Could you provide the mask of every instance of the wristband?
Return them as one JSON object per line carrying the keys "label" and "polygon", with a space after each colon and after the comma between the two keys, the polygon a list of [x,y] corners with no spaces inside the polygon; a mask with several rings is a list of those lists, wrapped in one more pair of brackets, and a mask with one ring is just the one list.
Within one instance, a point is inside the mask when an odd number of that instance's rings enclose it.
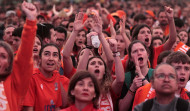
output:
{"label": "wristband", "polygon": [[120,52],[115,52],[117,53],[113,52],[113,57],[116,57],[120,56]]}
{"label": "wristband", "polygon": [[94,47],[92,46],[86,45],[87,50],[88,49],[92,49]]}
{"label": "wristband", "polygon": [[147,79],[145,77],[144,79],[143,77],[142,82]]}

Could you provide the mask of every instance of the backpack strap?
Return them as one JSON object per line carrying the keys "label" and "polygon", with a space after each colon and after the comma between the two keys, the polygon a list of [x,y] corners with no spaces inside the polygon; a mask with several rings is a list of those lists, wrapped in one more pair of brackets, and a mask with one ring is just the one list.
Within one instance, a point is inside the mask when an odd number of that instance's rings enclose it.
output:
{"label": "backpack strap", "polygon": [[187,110],[189,106],[189,102],[183,99],[179,98],[178,99],[176,105],[176,107],[177,111],[187,111]]}
{"label": "backpack strap", "polygon": [[151,111],[151,109],[153,105],[153,99],[150,99],[146,101],[143,103],[142,111]]}

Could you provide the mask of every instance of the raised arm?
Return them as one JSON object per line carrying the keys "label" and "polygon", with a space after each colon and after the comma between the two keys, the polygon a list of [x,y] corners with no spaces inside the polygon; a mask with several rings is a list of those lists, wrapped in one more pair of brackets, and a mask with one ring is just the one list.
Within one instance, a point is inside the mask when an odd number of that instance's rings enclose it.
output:
{"label": "raised arm", "polygon": [[87,64],[89,58],[90,50],[91,50],[93,46],[92,47],[91,36],[96,35],[98,34],[95,32],[89,32],[91,33],[87,34],[87,45],[85,49],[84,50],[83,48],[84,52],[82,56],[80,60],[79,58],[79,62],[77,67],[77,71],[84,70],[86,70]]}
{"label": "raised arm", "polygon": [[165,51],[166,50],[170,50],[174,44],[176,40],[176,36],[177,36],[175,25],[173,16],[174,14],[173,9],[169,7],[166,7],[165,5],[165,12],[168,19],[169,27],[169,38],[166,42],[163,47]]}
{"label": "raised arm", "polygon": [[93,16],[94,23],[93,21],[92,27],[93,31],[97,33],[99,37],[101,44],[102,42],[103,49],[105,53],[106,57],[106,63],[109,69],[109,71],[111,71],[114,59],[112,55],[112,53],[110,49],[109,45],[104,36],[102,32],[102,24],[100,18],[100,17],[95,15],[96,16]]}
{"label": "raised arm", "polygon": [[128,48],[128,47],[131,42],[127,36],[125,30],[125,28],[126,16],[122,16],[122,19],[120,21],[120,33],[122,36],[125,42],[125,48],[127,52]]}
{"label": "raised arm", "polygon": [[70,56],[71,56],[71,52],[72,52],[75,40],[76,37],[80,30],[82,30],[84,26],[82,20],[83,22],[83,18],[84,14],[82,12],[78,12],[80,13],[76,14],[74,23],[74,27],[72,32],[64,47],[63,52],[63,56],[64,72],[65,76],[70,77],[69,75],[72,71],[73,67],[72,60]]}
{"label": "raised arm", "polygon": [[110,48],[112,51],[115,62],[115,72],[116,78],[113,82],[112,85],[112,89],[117,95],[121,93],[122,88],[125,76],[124,75],[124,70],[120,59],[119,54],[117,50],[117,41],[114,39],[109,39]]}
{"label": "raised arm", "polygon": [[37,12],[36,7],[32,4],[24,1],[22,4],[22,9],[23,11],[26,15],[26,22],[24,25],[21,37],[21,43],[17,54],[14,59],[13,68],[13,74],[10,76],[12,76],[13,86],[17,87],[16,88],[17,94],[22,97],[25,96],[29,86],[29,82],[33,72],[33,60],[32,58],[33,46],[36,34],[37,27],[36,24],[36,20]]}

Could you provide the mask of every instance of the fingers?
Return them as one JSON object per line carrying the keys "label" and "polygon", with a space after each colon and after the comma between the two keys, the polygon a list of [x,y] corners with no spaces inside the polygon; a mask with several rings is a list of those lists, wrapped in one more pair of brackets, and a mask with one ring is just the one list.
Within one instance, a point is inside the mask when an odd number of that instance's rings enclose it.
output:
{"label": "fingers", "polygon": [[91,32],[87,34],[87,37],[90,37],[94,35],[99,35],[95,32]]}

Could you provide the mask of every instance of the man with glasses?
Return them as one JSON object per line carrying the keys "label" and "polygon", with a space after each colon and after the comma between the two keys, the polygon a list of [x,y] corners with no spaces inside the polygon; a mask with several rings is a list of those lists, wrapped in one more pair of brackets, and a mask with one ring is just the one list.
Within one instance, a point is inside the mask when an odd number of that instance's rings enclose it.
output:
{"label": "man with glasses", "polygon": [[134,111],[180,111],[190,111],[190,104],[185,100],[176,97],[175,94],[178,89],[178,88],[180,85],[178,83],[179,78],[178,77],[177,71],[174,69],[176,69],[175,65],[174,67],[168,64],[165,63],[163,64],[158,65],[154,71],[154,73],[151,82],[152,86],[155,90],[156,94],[156,97],[153,99],[148,100],[138,105],[134,108]]}

